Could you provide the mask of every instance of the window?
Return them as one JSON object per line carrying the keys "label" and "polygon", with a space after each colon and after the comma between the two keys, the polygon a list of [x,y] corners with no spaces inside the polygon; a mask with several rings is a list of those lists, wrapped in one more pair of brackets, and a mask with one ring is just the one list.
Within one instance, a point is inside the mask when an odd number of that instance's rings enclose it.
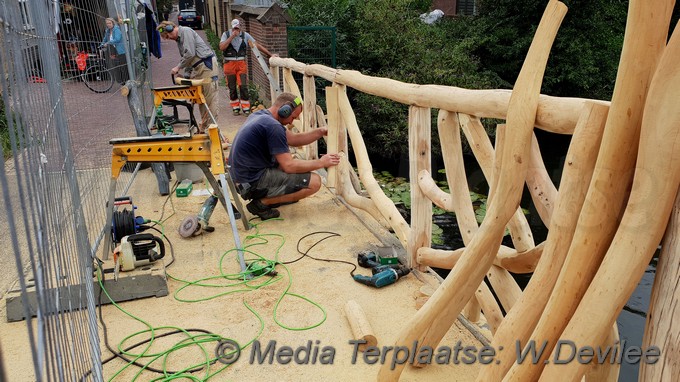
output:
{"label": "window", "polygon": [[28,3],[28,0],[19,0],[19,5],[22,19],[22,23],[24,27],[25,30],[33,29],[34,27],[33,26],[32,19]]}
{"label": "window", "polygon": [[476,4],[476,0],[458,0],[456,3],[456,14],[459,15],[471,16],[477,14]]}

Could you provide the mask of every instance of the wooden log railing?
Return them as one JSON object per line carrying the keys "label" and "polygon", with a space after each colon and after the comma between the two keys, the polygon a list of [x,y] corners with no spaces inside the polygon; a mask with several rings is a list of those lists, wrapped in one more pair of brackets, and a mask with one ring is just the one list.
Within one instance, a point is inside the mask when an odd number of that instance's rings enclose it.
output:
{"label": "wooden log railing", "polygon": [[[550,0],[514,90],[470,90],[447,86],[411,84],[318,65],[306,65],[289,58],[270,57],[273,77],[283,82],[285,90],[304,98],[304,114],[294,127],[303,131],[323,126],[328,128],[327,149],[342,154],[341,164],[328,170],[327,185],[351,206],[365,211],[395,234],[407,252],[405,260],[411,268],[441,267],[453,270],[401,332],[395,345],[435,346],[461,311],[473,322],[478,322],[482,311],[493,335],[492,347],[513,349],[517,342],[550,342],[537,365],[516,364],[514,351],[497,352],[497,362],[482,366],[478,381],[523,380],[616,380],[619,365],[571,364],[563,368],[556,365],[543,365],[558,338],[578,341],[578,346],[608,347],[618,340],[618,333],[613,322],[663,234],[680,181],[680,157],[673,152],[680,116],[675,105],[680,79],[676,63],[680,55],[680,31],[665,46],[673,0],[631,0],[626,37],[612,102],[542,95],[538,93],[550,46],[567,7],[555,0]],[[409,106],[408,124],[412,222],[406,222],[374,177],[371,162],[346,91],[347,87]],[[665,256],[672,256],[675,262],[664,262],[664,271],[671,273],[655,283],[653,313],[648,316],[646,345],[660,345],[665,333],[678,333],[678,324],[659,305],[666,301],[678,302],[680,293],[677,283],[677,230],[677,199],[673,223],[668,229]],[[556,133],[573,135],[558,190],[547,175],[533,127]],[[488,214],[480,227],[471,204],[460,135],[464,135],[490,187]],[[456,215],[465,247],[450,252],[430,248],[433,204]],[[431,174],[431,109],[438,109],[437,127],[449,190],[439,189]],[[536,244],[518,201],[525,185],[549,234],[544,242]],[[328,80],[325,115],[316,103],[315,76]],[[665,343],[662,364],[673,365],[680,357],[680,347]],[[496,142],[493,146],[481,121],[485,118],[507,120],[496,127]],[[382,366],[377,377],[381,381],[397,380],[405,365],[392,369]],[[641,380],[666,376],[664,367],[643,366]],[[521,291],[509,273],[534,273],[525,290]],[[355,157],[360,185],[347,157],[350,142]],[[632,236],[640,218],[645,218],[644,235]],[[511,233],[512,247],[500,244],[506,227]],[[316,146],[302,149],[308,159],[319,155]],[[660,188],[659,202],[647,200],[653,187]],[[293,77],[294,72],[303,74],[303,95]]]}

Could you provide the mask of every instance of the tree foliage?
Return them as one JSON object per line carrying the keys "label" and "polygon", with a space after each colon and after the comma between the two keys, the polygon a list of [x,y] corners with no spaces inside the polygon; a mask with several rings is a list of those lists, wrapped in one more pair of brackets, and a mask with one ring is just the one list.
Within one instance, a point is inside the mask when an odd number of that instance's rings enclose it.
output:
{"label": "tree foliage", "polygon": [[[356,70],[368,75],[387,77],[408,83],[448,85],[473,89],[512,88],[523,63],[548,0],[478,0],[478,16],[445,18],[431,25],[421,22],[419,15],[430,11],[431,0],[341,0],[330,2],[326,0],[289,0],[287,4],[295,25],[332,25],[338,28],[338,67]],[[561,26],[551,52],[541,91],[545,94],[610,100],[612,94],[624,35],[628,0],[562,0],[569,8]],[[396,157],[407,149],[407,107],[375,96],[349,92],[367,144],[373,154]],[[678,14],[676,3],[675,21]]]}

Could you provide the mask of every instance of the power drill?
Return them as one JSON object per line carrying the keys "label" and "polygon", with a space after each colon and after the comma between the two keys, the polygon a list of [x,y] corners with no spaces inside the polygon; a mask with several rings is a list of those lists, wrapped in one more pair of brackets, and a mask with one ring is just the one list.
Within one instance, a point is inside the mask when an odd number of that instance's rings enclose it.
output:
{"label": "power drill", "polygon": [[362,284],[379,288],[395,283],[398,279],[410,273],[409,268],[400,264],[389,264],[381,265],[376,254],[369,252],[359,252],[357,259],[359,265],[365,268],[371,268],[373,276],[355,275],[353,276],[354,280]]}

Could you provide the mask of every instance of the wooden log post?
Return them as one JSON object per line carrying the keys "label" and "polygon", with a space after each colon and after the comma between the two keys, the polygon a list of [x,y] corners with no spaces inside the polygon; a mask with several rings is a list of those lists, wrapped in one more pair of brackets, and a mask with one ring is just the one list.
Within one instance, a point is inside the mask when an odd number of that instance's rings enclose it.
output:
{"label": "wooden log post", "polygon": [[557,190],[549,176],[541,155],[535,133],[532,138],[530,161],[526,182],[535,207],[542,221],[546,227],[550,227],[550,219],[552,215],[555,201],[557,197]]}
{"label": "wooden log post", "polygon": [[385,194],[373,175],[372,168],[366,147],[364,142],[349,100],[344,92],[337,91],[339,109],[343,120],[347,127],[347,131],[352,143],[361,181],[362,181],[369,195],[380,212],[394,230],[404,248],[408,248],[408,240],[410,236],[410,228],[393,203]]}
{"label": "wooden log post", "polygon": [[[507,377],[523,380],[535,380],[540,374],[558,339],[574,339],[561,335],[593,279],[615,233],[625,206],[634,171],[644,105],[651,79],[665,45],[672,5],[666,0],[643,1],[633,0],[630,4],[625,38],[611,106],[608,115],[600,150],[591,182],[567,256],[551,296],[545,308],[546,313],[541,317],[530,339],[539,343],[547,342],[547,351],[541,354],[540,360],[536,365],[514,364]],[[643,235],[639,234],[640,238],[632,241],[639,242]],[[657,8],[658,13],[648,11]]]}
{"label": "wooden log post", "polygon": [[366,341],[364,344],[359,344],[357,347],[359,351],[365,351],[368,346],[376,346],[378,341],[367,317],[360,305],[355,300],[349,300],[345,305],[344,310],[352,332],[354,340]]}
{"label": "wooden log post", "polygon": [[[338,97],[339,87],[335,86],[330,86],[325,88],[326,92],[327,118],[327,124],[328,132],[326,142],[328,152],[333,153],[338,153],[341,118],[338,101]],[[326,186],[330,188],[343,188],[338,184],[344,180],[338,179],[338,173],[336,167],[335,166],[327,168],[327,181]]]}
{"label": "wooden log post", "polygon": [[417,260],[417,250],[422,247],[430,247],[432,234],[432,202],[427,198],[418,185],[417,181],[419,172],[423,170],[431,171],[431,109],[411,106],[409,110],[409,171],[411,182],[410,192],[411,196],[411,226],[407,249],[411,267],[421,270],[425,270],[425,266],[419,266]]}
{"label": "wooden log post", "polygon": [[[303,78],[304,103],[303,110],[308,111],[302,115],[304,118],[303,123],[303,131],[305,132],[313,130],[318,127],[317,121],[316,104],[316,94],[315,77],[306,75]],[[318,144],[316,140],[305,147],[306,158],[309,160],[318,159]]]}
{"label": "wooden log post", "polygon": [[[482,281],[486,272],[491,265],[500,246],[505,227],[519,205],[527,171],[530,142],[538,105],[539,92],[549,52],[560,24],[566,12],[566,6],[555,0],[551,0],[548,4],[515,85],[509,104],[507,123],[514,133],[506,140],[507,147],[501,150],[502,166],[498,182],[494,185],[496,198],[491,200],[486,218],[461,259],[427,303],[408,323],[396,341],[396,346],[408,346],[417,340],[420,346],[436,346],[457,318],[460,312]],[[392,365],[382,365],[378,375],[378,381],[394,381],[398,379],[405,365],[397,365],[392,371]]]}
{"label": "wooden log post", "polygon": [[[270,72],[274,81],[277,85],[277,86],[280,85],[280,74],[281,68],[278,66],[270,66]],[[270,83],[270,95],[272,102],[275,100],[278,95],[276,91],[276,88],[273,83]],[[271,58],[270,61],[271,63]]]}
{"label": "wooden log post", "polygon": [[680,265],[680,243],[678,236],[680,229],[680,193],[677,194],[669,225],[667,228],[657,266],[647,318],[642,347],[648,349],[653,346],[658,347],[660,352],[659,361],[653,364],[643,362],[640,366],[639,381],[673,381],[680,373],[680,347],[677,340],[680,336],[680,320],[678,320],[678,307],[680,307]]}
{"label": "wooden log post", "polygon": [[[548,235],[543,252],[533,275],[514,309],[509,311],[492,341],[493,348],[514,348],[517,342],[524,344],[530,336],[543,312],[565,259],[576,228],[576,223],[587,193],[599,150],[608,110],[607,106],[591,103],[587,103],[576,127],[566,158],[554,214],[551,219]],[[497,357],[498,362],[491,365],[483,365],[477,381],[499,381],[516,360],[516,355],[500,352]]]}
{"label": "wooden log post", "polygon": [[[680,97],[680,28],[676,28],[667,46],[663,48],[666,32],[675,1],[666,1],[661,4],[644,3],[645,8],[651,5],[663,15],[661,21],[654,14],[654,28],[658,28],[659,34],[642,40],[656,49],[663,49],[663,54],[651,82],[642,117],[639,152],[636,164],[633,185],[621,223],[598,271],[560,338],[572,340],[579,346],[597,345],[601,343],[637,285],[664,234],[680,182],[680,156],[677,151],[680,140],[678,129],[680,125],[680,110],[677,106],[677,101]],[[585,371],[585,365],[547,365],[541,376],[541,381],[566,380],[573,380],[581,377]]]}

